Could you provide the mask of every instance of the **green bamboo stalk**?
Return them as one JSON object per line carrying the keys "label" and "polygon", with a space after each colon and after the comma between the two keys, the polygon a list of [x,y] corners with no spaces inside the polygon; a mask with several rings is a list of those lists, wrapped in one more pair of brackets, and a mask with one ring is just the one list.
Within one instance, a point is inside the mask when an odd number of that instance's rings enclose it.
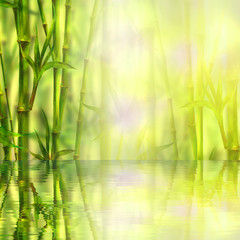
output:
{"label": "green bamboo stalk", "polygon": [[[30,38],[29,21],[29,0],[17,0],[15,1],[18,5],[17,11],[15,13],[19,47],[19,99],[17,113],[18,111],[18,132],[21,134],[28,134],[29,128],[29,110],[28,106],[29,98],[29,68],[28,64],[22,55],[21,48],[24,53],[27,54],[29,53]],[[28,145],[28,135],[25,135],[21,137],[20,136],[18,145],[23,148],[18,150],[19,170],[18,172],[19,176],[19,193],[20,211],[19,231],[20,239],[29,239],[30,229],[30,216],[29,205],[30,201],[29,194],[29,174],[28,151],[27,153]]]}
{"label": "green bamboo stalk", "polygon": [[46,35],[47,35],[48,31],[48,26],[45,15],[43,8],[43,0],[37,0],[38,5],[41,19],[43,28]]}
{"label": "green bamboo stalk", "polygon": [[[158,37],[158,44],[160,48],[160,52],[162,60],[162,64],[163,78],[165,83],[168,101],[169,109],[169,114],[171,126],[171,131],[173,144],[174,150],[174,156],[175,160],[179,160],[179,154],[177,140],[177,134],[175,120],[174,111],[173,100],[169,78],[168,70],[167,61],[163,45],[161,30],[156,11],[155,2],[153,4],[153,11],[155,16],[157,29]],[[153,0],[155,1],[157,0]]]}
{"label": "green bamboo stalk", "polygon": [[[1,126],[5,128],[7,130],[9,130],[8,118],[7,114],[6,103],[3,89],[1,80],[0,82],[0,118]],[[5,155],[4,159],[6,160],[10,160],[10,148],[6,146],[3,146],[4,154]],[[0,43],[0,57],[2,57],[1,42]],[[3,74],[4,76],[4,73]]]}
{"label": "green bamboo stalk", "polygon": [[28,145],[28,138],[27,134],[29,130],[29,109],[28,105],[29,99],[29,68],[28,64],[22,55],[20,47],[24,53],[28,55],[29,51],[30,40],[29,19],[29,0],[18,0],[17,23],[18,31],[19,53],[19,91],[18,114],[18,132],[25,135],[19,138],[19,146],[25,149],[19,149],[18,154],[18,159],[26,162],[28,159],[28,151],[27,153]]}
{"label": "green bamboo stalk", "polygon": [[[7,106],[8,116],[10,126],[10,130],[13,132],[14,132],[13,127],[13,123],[11,111],[9,100],[8,93],[7,81],[6,80],[5,69],[3,59],[1,44],[1,38],[0,40],[0,59],[2,71],[4,87],[6,102]],[[17,159],[17,150],[18,149],[14,148],[15,159]],[[14,136],[12,139],[14,145],[16,145],[15,142]]]}
{"label": "green bamboo stalk", "polygon": [[[238,67],[239,61],[238,57],[234,54],[230,52],[230,57],[229,55],[227,70],[226,74],[226,78],[227,94],[231,94],[234,88],[236,88],[233,95],[227,105],[227,129],[228,149],[227,147],[228,153],[228,160],[239,160],[239,149],[238,128],[238,88],[237,88],[239,80],[239,71]],[[231,36],[231,37],[228,44],[231,46],[234,45],[234,36]]]}
{"label": "green bamboo stalk", "polygon": [[85,108],[83,104],[85,100],[86,92],[86,83],[88,70],[89,58],[89,53],[93,37],[95,24],[97,10],[98,8],[98,0],[95,0],[91,16],[90,24],[88,36],[87,45],[83,67],[82,82],[80,93],[80,98],[78,114],[77,123],[76,135],[75,144],[75,150],[74,159],[76,160],[80,160],[81,144],[82,135],[82,131],[84,112],[84,108]]}
{"label": "green bamboo stalk", "polygon": [[[155,65],[154,58],[154,50],[152,49],[150,50],[149,59],[149,64],[150,62],[149,71],[148,78],[149,78],[148,82],[149,100],[149,112],[150,132],[150,148],[151,150],[149,156],[150,160],[157,160],[156,143],[156,94],[155,87],[156,89],[155,78],[155,70],[154,63]],[[149,34],[153,40],[154,38],[152,31],[151,29]],[[155,46],[154,44],[154,40],[153,41],[153,46]]]}
{"label": "green bamboo stalk", "polygon": [[[239,158],[239,149],[238,130],[238,98],[237,91],[235,91],[235,92],[227,107],[228,125],[228,160],[238,160]],[[229,87],[231,90],[231,88],[236,80],[231,81],[231,80],[228,79],[227,81],[229,81]]]}
{"label": "green bamboo stalk", "polygon": [[[188,89],[189,101],[190,103],[194,102],[195,97],[194,96],[194,86],[192,74],[192,66],[191,47],[191,37],[190,18],[190,1],[186,0],[185,1],[184,5],[185,9],[185,15],[186,35],[186,53],[188,66],[187,75],[187,81]],[[190,108],[189,111],[188,116],[188,120],[190,135],[192,146],[194,159],[197,159],[197,142],[196,127],[195,116],[195,112],[194,108]]]}
{"label": "green bamboo stalk", "polygon": [[[109,127],[107,121],[107,117],[108,95],[108,84],[110,76],[109,75],[109,70],[106,64],[103,59],[101,66],[101,103],[100,105],[102,113],[100,117],[100,156],[101,160],[110,160],[111,158],[111,137],[109,133]],[[108,52],[109,46],[109,37],[107,33],[108,33],[109,29],[109,4],[110,6],[109,0],[103,0],[102,2],[104,11],[102,17],[102,56],[107,56],[108,58],[109,50]]]}
{"label": "green bamboo stalk", "polygon": [[[60,92],[61,72],[61,70],[57,68],[54,68],[54,79],[53,100],[53,127],[52,132],[53,148],[52,146],[53,153],[57,152],[58,147],[59,131],[59,120]],[[60,0],[52,0],[53,12],[56,16],[55,17],[56,21],[55,22],[55,26],[53,34],[53,40],[55,44],[54,51],[55,59],[56,61],[60,61],[61,57],[60,56]]]}
{"label": "green bamboo stalk", "polygon": [[[64,41],[62,50],[63,56],[63,63],[69,63],[69,54],[70,40],[71,20],[71,14],[72,0],[66,0],[65,5],[65,26]],[[63,69],[62,72],[61,90],[60,97],[60,127],[61,127],[64,110],[66,103],[69,85],[68,81],[69,77],[69,72],[67,69]]]}
{"label": "green bamboo stalk", "polygon": [[[199,33],[198,52],[199,52],[198,56],[199,56],[198,60],[198,64],[199,66],[197,79],[196,92],[196,96],[197,100],[202,101],[203,99],[203,91],[204,87],[203,82],[203,69],[204,49],[204,33],[205,29],[204,18],[204,4],[203,0],[198,0],[199,6],[199,27],[198,25]],[[199,160],[203,160],[203,107],[198,107],[196,110],[196,120],[197,126],[196,124],[197,144],[197,159]]]}

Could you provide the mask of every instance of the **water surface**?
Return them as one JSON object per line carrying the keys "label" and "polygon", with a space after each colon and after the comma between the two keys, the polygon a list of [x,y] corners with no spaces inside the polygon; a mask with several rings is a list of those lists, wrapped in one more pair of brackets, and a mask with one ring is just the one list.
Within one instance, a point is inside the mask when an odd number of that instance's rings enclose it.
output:
{"label": "water surface", "polygon": [[240,207],[238,183],[239,162],[217,161],[204,161],[203,167],[195,161],[125,161],[121,162],[115,161],[83,161],[79,162],[71,161],[59,161],[57,167],[53,170],[51,162],[45,162],[36,160],[31,162],[29,167],[10,162],[2,162],[1,166],[0,201],[0,239],[85,239],[144,240],[148,239],[211,240],[237,239],[240,233]]}

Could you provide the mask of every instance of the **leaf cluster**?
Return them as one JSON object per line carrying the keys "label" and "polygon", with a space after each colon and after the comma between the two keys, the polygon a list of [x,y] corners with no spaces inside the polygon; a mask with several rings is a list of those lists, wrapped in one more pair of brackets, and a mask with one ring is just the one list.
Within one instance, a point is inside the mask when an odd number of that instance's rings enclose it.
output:
{"label": "leaf cluster", "polygon": [[53,150],[51,143],[51,132],[46,115],[44,111],[42,110],[43,117],[44,121],[45,129],[45,145],[42,141],[39,135],[36,130],[35,133],[37,138],[39,149],[40,147],[41,154],[37,154],[30,151],[30,152],[36,159],[43,160],[56,160],[61,156],[63,156],[74,152],[74,150],[68,149],[62,150],[55,152]]}

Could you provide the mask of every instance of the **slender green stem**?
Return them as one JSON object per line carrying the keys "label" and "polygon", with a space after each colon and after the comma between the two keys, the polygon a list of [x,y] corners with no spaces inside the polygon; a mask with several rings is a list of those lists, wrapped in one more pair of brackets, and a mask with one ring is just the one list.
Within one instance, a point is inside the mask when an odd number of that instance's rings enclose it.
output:
{"label": "slender green stem", "polygon": [[48,26],[45,15],[43,8],[43,0],[37,0],[40,14],[42,22],[42,25],[46,35],[47,35],[48,31]]}
{"label": "slender green stem", "polygon": [[[203,82],[203,69],[204,49],[204,33],[205,29],[204,22],[204,4],[203,0],[199,0],[199,24],[198,28],[199,30],[199,34],[198,53],[199,51],[198,57],[199,55],[198,62],[198,70],[197,79],[196,92],[196,96],[197,100],[202,101],[203,99],[203,91],[204,87]],[[196,120],[197,126],[196,124],[197,144],[197,159],[199,160],[203,160],[203,107],[198,107],[196,110]]]}
{"label": "slender green stem", "polygon": [[87,45],[84,62],[83,69],[82,80],[82,84],[80,92],[80,98],[78,114],[77,123],[76,135],[75,148],[74,160],[79,160],[80,158],[81,144],[82,132],[83,120],[84,112],[84,108],[83,104],[85,100],[86,92],[86,86],[89,60],[88,58],[94,31],[96,15],[98,6],[98,0],[95,0],[91,16],[89,32],[88,36]]}
{"label": "slender green stem", "polygon": [[[185,10],[185,15],[186,35],[186,53],[188,66],[187,75],[187,80],[189,100],[190,103],[194,102],[195,97],[194,96],[194,86],[192,74],[192,66],[191,47],[191,35],[190,16],[190,1],[186,0],[184,4]],[[189,109],[188,117],[188,121],[192,146],[193,151],[194,159],[197,159],[197,142],[196,127],[195,116],[195,112],[194,108]]]}
{"label": "slender green stem", "polygon": [[[8,118],[7,114],[6,103],[3,89],[1,80],[0,83],[0,118],[1,126],[7,130],[9,129]],[[5,156],[4,158],[5,160],[9,160],[10,158],[10,148],[7,146],[3,146]],[[0,55],[2,61],[2,54],[1,45],[1,41],[0,44]],[[3,69],[2,71],[4,72]],[[4,76],[4,73],[3,74]]]}
{"label": "slender green stem", "polygon": [[[109,132],[109,127],[107,122],[107,118],[108,96],[108,83],[110,78],[110,74],[109,69],[107,65],[103,60],[101,64],[101,105],[100,105],[102,113],[100,117],[100,156],[101,160],[110,160],[111,158],[111,136]],[[109,33],[109,23],[110,25],[109,16],[109,7],[108,7],[110,4],[109,0],[104,0],[103,3],[103,7],[104,11],[102,15],[102,56],[107,56],[107,58],[109,57],[110,53],[109,48],[110,44],[109,39],[109,35],[105,33]]]}
{"label": "slender green stem", "polygon": [[[57,152],[58,147],[59,131],[59,121],[60,91],[61,73],[61,69],[54,68],[54,77],[53,98],[53,123],[52,136],[53,144],[52,149],[53,153]],[[56,16],[55,17],[56,21],[55,22],[55,26],[53,34],[53,40],[55,44],[54,51],[55,59],[56,61],[60,61],[60,14],[60,0],[52,0],[52,5]]]}
{"label": "slender green stem", "polygon": [[167,62],[163,45],[161,30],[156,11],[155,2],[157,0],[154,0],[153,7],[153,11],[155,16],[157,29],[158,37],[158,44],[160,48],[160,52],[162,60],[162,65],[163,77],[167,92],[168,101],[169,107],[169,111],[171,126],[171,131],[173,144],[174,150],[174,156],[175,160],[179,160],[179,154],[177,140],[177,134],[175,121],[174,110],[173,101],[169,79],[168,69]]}
{"label": "slender green stem", "polygon": [[[228,160],[238,160],[239,158],[239,150],[238,131],[238,114],[237,91],[235,91],[234,95],[230,101],[227,107],[228,119]],[[228,80],[229,82],[229,87],[231,90],[232,82],[234,82],[235,81]]]}
{"label": "slender green stem", "polygon": [[75,145],[75,150],[74,159],[76,160],[80,160],[81,141],[82,137],[82,128],[83,124],[84,108],[85,108],[82,103],[84,103],[85,99],[86,91],[86,74],[88,70],[88,60],[86,59],[85,58],[84,63],[83,71],[82,84],[80,94],[80,99],[78,115],[77,122],[76,136]]}
{"label": "slender green stem", "polygon": [[[5,93],[6,102],[7,106],[9,122],[10,124],[10,129],[13,133],[14,132],[13,127],[13,123],[11,111],[9,100],[8,91],[7,83],[6,79],[5,70],[3,59],[1,47],[1,39],[0,42],[0,57],[2,72],[4,85]],[[15,148],[14,147],[15,159],[17,159],[17,149]],[[15,142],[14,136],[12,139],[14,145],[16,145]]]}
{"label": "slender green stem", "polygon": [[[65,5],[65,25],[64,42],[62,50],[63,54],[63,63],[69,63],[69,54],[70,40],[71,20],[71,14],[72,0],[66,0]],[[63,116],[67,98],[69,83],[69,72],[67,69],[63,69],[62,72],[61,92],[60,97],[60,127],[61,127]]]}

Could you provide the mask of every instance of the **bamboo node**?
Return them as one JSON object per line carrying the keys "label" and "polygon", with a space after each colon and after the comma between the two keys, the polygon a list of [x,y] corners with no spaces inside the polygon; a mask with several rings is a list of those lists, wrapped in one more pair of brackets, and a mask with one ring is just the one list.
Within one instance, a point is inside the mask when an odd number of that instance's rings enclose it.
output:
{"label": "bamboo node", "polygon": [[29,109],[25,109],[24,107],[18,107],[17,110],[19,112],[29,112]]}

